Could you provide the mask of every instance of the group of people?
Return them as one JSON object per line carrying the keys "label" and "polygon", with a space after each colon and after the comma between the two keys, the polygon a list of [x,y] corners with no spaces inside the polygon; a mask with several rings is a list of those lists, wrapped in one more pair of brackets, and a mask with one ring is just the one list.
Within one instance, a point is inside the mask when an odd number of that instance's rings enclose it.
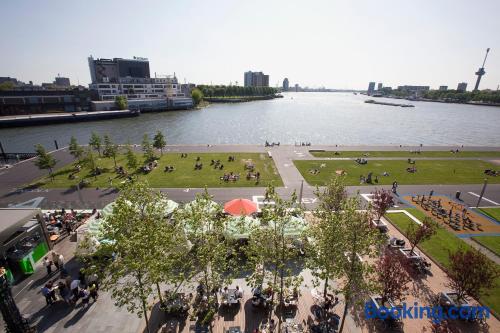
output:
{"label": "group of people", "polygon": [[296,144],[298,143],[295,143],[295,146],[311,146],[311,143],[309,142],[299,142],[301,143]]}
{"label": "group of people", "polygon": [[67,273],[65,268],[65,264],[63,255],[53,251],[50,255],[46,256],[43,260],[43,265],[46,269],[48,277],[52,274],[52,266],[55,266],[55,271],[61,271],[61,275],[65,276]]}
{"label": "group of people", "polygon": [[60,211],[55,211],[51,213],[44,213],[43,216],[48,232],[52,235],[56,235],[60,237],[64,235],[64,234],[69,235],[69,233],[77,228],[88,216],[88,214],[79,214],[74,210],[66,211],[63,207]]}
{"label": "group of people", "polygon": [[45,297],[48,307],[58,300],[56,293],[58,290],[60,299],[66,303],[66,304],[74,306],[80,298],[83,306],[86,307],[89,303],[90,299],[92,299],[94,303],[98,298],[99,283],[98,285],[97,275],[93,275],[87,280],[83,271],[80,271],[78,279],[73,279],[68,275],[62,280],[61,280],[56,284],[52,281],[47,282],[41,289],[41,294]]}
{"label": "group of people", "polygon": [[221,179],[222,180],[226,182],[231,181],[235,181],[239,180],[240,176],[239,174],[235,174],[232,172],[228,173],[225,173]]}
{"label": "group of people", "polygon": [[265,143],[265,147],[269,147],[280,146],[280,142],[274,143],[276,142],[269,143],[266,139]]}
{"label": "group of people", "polygon": [[153,170],[158,166],[158,162],[155,160],[153,161],[148,163],[144,166],[142,168],[143,172],[148,173]]}
{"label": "group of people", "polygon": [[214,169],[218,169],[221,170],[225,167],[224,166],[221,162],[220,160],[213,160],[212,158],[210,165],[214,167]]}
{"label": "group of people", "polygon": [[181,158],[187,158],[188,156],[188,154],[186,153],[181,153]]}
{"label": "group of people", "polygon": [[175,169],[175,167],[171,165],[166,165],[164,169],[164,172],[173,172]]}

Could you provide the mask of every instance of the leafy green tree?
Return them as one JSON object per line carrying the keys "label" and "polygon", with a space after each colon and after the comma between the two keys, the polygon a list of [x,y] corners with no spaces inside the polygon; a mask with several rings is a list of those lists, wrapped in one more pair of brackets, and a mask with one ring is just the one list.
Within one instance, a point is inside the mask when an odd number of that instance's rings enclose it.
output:
{"label": "leafy green tree", "polygon": [[194,88],[191,92],[191,96],[195,105],[199,105],[199,104],[203,99],[203,93],[200,89],[196,88]]}
{"label": "leafy green tree", "polygon": [[341,324],[339,331],[341,333],[343,329],[347,312],[350,307],[363,300],[372,292],[378,289],[376,285],[370,278],[374,270],[374,264],[359,258],[373,258],[378,256],[378,252],[385,237],[377,229],[372,227],[371,225],[369,212],[358,210],[360,204],[358,197],[347,198],[342,208],[340,223],[341,229],[336,240],[331,244],[332,260],[339,260],[337,268],[338,277],[342,281],[337,290],[344,295],[344,307]]}
{"label": "leafy green tree", "polygon": [[121,110],[126,110],[128,107],[128,101],[126,97],[127,96],[116,96],[115,99],[115,103],[118,109]]}
{"label": "leafy green tree", "polygon": [[119,147],[118,145],[113,143],[110,136],[106,134],[105,136],[104,134],[104,146],[103,153],[104,157],[111,158],[113,158],[114,165],[115,169],[117,167],[116,158],[118,154]]}
{"label": "leafy green tree", "polygon": [[318,208],[314,212],[314,216],[316,223],[312,224],[307,232],[307,236],[314,241],[307,243],[306,251],[307,255],[306,262],[314,278],[314,284],[319,285],[320,281],[324,281],[323,294],[325,299],[327,297],[329,285],[329,281],[337,279],[339,270],[338,263],[343,260],[344,254],[342,251],[331,251],[332,247],[338,240],[338,236],[342,231],[342,207],[346,204],[347,194],[343,177],[334,177],[322,191],[318,186],[315,193],[319,200]]}
{"label": "leafy green tree", "polygon": [[163,153],[163,149],[166,147],[167,143],[165,137],[161,131],[157,131],[153,139],[153,147],[157,149],[160,149],[161,155],[161,157]]}
{"label": "leafy green tree", "polygon": [[136,170],[138,166],[138,162],[136,154],[133,151],[130,145],[129,146],[128,144],[126,153],[127,167],[130,169],[128,170],[134,171]]}
{"label": "leafy green tree", "polygon": [[190,259],[191,271],[199,278],[199,282],[203,287],[207,301],[194,304],[198,319],[201,323],[207,325],[211,323],[217,310],[217,295],[216,291],[232,282],[236,265],[234,261],[234,243],[224,236],[227,220],[222,212],[222,208],[213,202],[206,189],[203,193],[196,196],[195,200],[186,207],[177,211],[175,219],[183,222],[189,242],[193,245],[190,253],[191,261]]}
{"label": "leafy green tree", "polygon": [[[173,253],[172,248],[179,250],[186,244],[185,239],[175,237],[182,234],[179,229],[167,221],[165,214],[165,199],[162,194],[149,188],[146,183],[128,183],[115,202],[113,213],[105,218],[101,228],[101,237],[109,242],[102,242],[87,255],[81,256],[86,264],[88,274],[97,274],[100,278],[100,288],[111,293],[112,298],[117,306],[126,307],[128,311],[145,318],[147,329],[149,333],[148,307],[147,302],[149,297],[154,294],[154,286],[157,285],[158,297],[162,298],[159,283],[163,280],[161,270],[172,270],[172,266],[166,266],[165,261],[169,261],[168,256]],[[109,259],[109,253],[113,254],[114,260]]]}
{"label": "leafy green tree", "polygon": [[156,157],[154,151],[153,146],[149,138],[148,134],[144,134],[142,142],[142,149],[144,153],[143,155],[146,163],[149,162],[153,161]]}
{"label": "leafy green tree", "polygon": [[76,159],[80,160],[84,153],[84,148],[79,145],[78,144],[77,140],[73,135],[70,140],[69,147],[69,151],[72,156]]}
{"label": "leafy green tree", "polygon": [[[299,275],[294,275],[291,269],[290,263],[297,257],[297,250],[295,237],[288,234],[287,231],[292,229],[292,225],[295,216],[301,216],[301,209],[296,204],[297,198],[294,192],[290,201],[283,200],[274,190],[273,186],[268,186],[266,197],[275,202],[275,205],[267,205],[262,210],[261,226],[252,230],[246,250],[249,269],[255,272],[246,279],[250,285],[254,287],[261,287],[265,284],[273,290],[271,303],[274,311],[277,306],[284,305],[284,296],[286,291],[300,286],[303,278]],[[278,331],[281,331],[282,316],[278,316]],[[278,301],[274,303],[275,293],[278,297]],[[270,318],[273,311],[270,311],[269,316]]]}
{"label": "leafy green tree", "polygon": [[0,83],[0,91],[14,90],[15,84],[13,82],[7,81],[6,82]]}
{"label": "leafy green tree", "polygon": [[93,175],[96,180],[99,173],[99,168],[97,160],[91,148],[89,147],[85,152],[84,158],[83,158],[82,162],[86,167],[90,169],[92,177]]}
{"label": "leafy green tree", "polygon": [[95,132],[93,132],[92,131],[91,136],[89,143],[89,147],[90,145],[93,149],[98,151],[99,156],[101,156],[102,141],[100,136]]}
{"label": "leafy green tree", "polygon": [[47,170],[49,171],[49,175],[53,180],[53,169],[55,166],[57,162],[56,160],[51,154],[47,153],[47,152],[43,146],[39,144],[38,144],[36,145],[35,146],[35,150],[37,158],[34,163],[40,170]]}

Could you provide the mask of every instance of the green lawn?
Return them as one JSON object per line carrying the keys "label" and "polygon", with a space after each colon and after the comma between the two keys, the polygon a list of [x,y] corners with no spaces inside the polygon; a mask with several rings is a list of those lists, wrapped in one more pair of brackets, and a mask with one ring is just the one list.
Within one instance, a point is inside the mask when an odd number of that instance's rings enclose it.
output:
{"label": "green lawn", "polygon": [[[165,153],[159,160],[158,167],[146,175],[138,170],[133,174],[142,180],[147,180],[151,187],[177,188],[226,187],[243,187],[266,186],[272,182],[275,186],[282,186],[282,182],[274,163],[267,154],[259,153],[189,153],[187,158],[180,158],[180,153]],[[47,176],[35,182],[45,188],[66,188],[74,185],[83,178],[91,182],[90,187],[109,187],[109,178],[113,178],[113,186],[117,185],[124,180],[118,177],[114,170],[114,164],[112,159],[104,158],[98,158],[98,165],[105,171],[96,179],[90,175],[89,169],[84,168],[78,173],[79,179],[70,180],[68,176],[73,170],[73,165],[68,165],[55,172],[55,178],[52,182]],[[244,169],[245,162],[250,160],[254,163],[256,172],[260,172],[260,181],[257,185],[256,180],[246,180],[247,173]],[[240,179],[236,181],[225,182],[219,179],[225,174],[231,172],[240,174]],[[221,161],[224,166],[223,170],[215,169],[210,164],[212,159]],[[117,158],[117,164],[126,167],[126,160],[123,154]],[[197,155],[201,158],[202,170],[194,170]],[[173,165],[176,170],[172,172],[164,172],[165,165]],[[228,156],[235,156],[235,162],[228,162]],[[138,159],[142,165],[143,158],[141,154],[137,154]]]}
{"label": "green lawn", "polygon": [[[419,248],[434,260],[443,266],[448,268],[449,264],[448,253],[453,252],[460,248],[466,249],[471,247],[453,234],[442,227],[438,227],[436,234],[428,240],[420,244]],[[481,297],[481,301],[493,311],[500,314],[500,278],[497,278],[496,283],[496,287],[489,291],[489,295]],[[384,216],[404,234],[409,223],[416,223],[403,213],[389,213]],[[424,214],[416,209],[408,209],[406,210],[421,221],[425,216]],[[485,237],[477,237],[481,239]]]}
{"label": "green lawn", "polygon": [[479,237],[472,237],[472,240],[473,239],[499,256],[500,256],[500,237],[496,236],[483,236]]}
{"label": "green lawn", "polygon": [[[418,160],[415,165],[417,172],[413,173],[406,172],[406,169],[412,166],[404,160],[369,160],[367,164],[361,165],[352,160],[295,160],[294,163],[308,183],[312,185],[323,185],[331,179],[335,174],[335,170],[343,170],[347,172],[346,179],[346,185],[360,185],[360,175],[367,177],[368,173],[373,172],[373,178],[377,175],[379,184],[384,185],[392,184],[393,181],[397,180],[399,184],[478,184],[483,183],[484,178],[488,178],[489,183],[500,183],[500,177],[491,177],[484,174],[484,169],[498,169],[498,166],[490,163],[479,160]],[[315,175],[308,171],[318,169],[320,172]],[[388,172],[390,176],[386,177],[382,176],[383,172]]]}
{"label": "green lawn", "polygon": [[500,207],[496,208],[479,208],[480,211],[486,215],[487,215],[493,219],[494,219],[499,222],[500,222]]}
{"label": "green lawn", "polygon": [[[444,158],[474,157],[493,158],[500,158],[500,151],[462,151],[458,153],[452,153],[449,151],[423,151],[419,154],[410,153],[409,151],[339,151],[337,156],[334,151],[315,152],[312,150],[311,154],[316,157],[323,158],[329,157],[334,158],[342,158],[375,157],[390,157],[413,158],[423,157]],[[364,154],[368,154],[368,156],[364,156]]]}

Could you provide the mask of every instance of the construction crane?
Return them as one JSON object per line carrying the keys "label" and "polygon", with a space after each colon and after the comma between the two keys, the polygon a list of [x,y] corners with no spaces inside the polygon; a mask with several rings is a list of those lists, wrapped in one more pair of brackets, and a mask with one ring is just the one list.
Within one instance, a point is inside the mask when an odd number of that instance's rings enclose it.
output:
{"label": "construction crane", "polygon": [[487,48],[486,53],[482,66],[482,67],[474,74],[478,76],[477,79],[475,86],[474,91],[477,91],[479,88],[479,86],[482,76],[486,73],[484,68],[487,57],[490,50],[490,48]]}

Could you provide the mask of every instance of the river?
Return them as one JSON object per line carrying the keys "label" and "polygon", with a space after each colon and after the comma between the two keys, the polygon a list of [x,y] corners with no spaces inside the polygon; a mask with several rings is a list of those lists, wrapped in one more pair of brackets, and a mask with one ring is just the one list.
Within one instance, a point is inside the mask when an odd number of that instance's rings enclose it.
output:
{"label": "river", "polygon": [[[118,143],[140,143],[145,132],[152,136],[157,130],[163,131],[169,144],[263,144],[265,140],[289,144],[302,141],[314,144],[363,145],[443,145],[500,146],[500,108],[494,107],[425,102],[402,102],[414,104],[414,109],[363,103],[368,97],[349,93],[284,93],[285,98],[236,104],[214,104],[201,110],[176,111],[143,114],[139,117],[91,122],[6,129],[0,129],[0,140],[6,152],[32,152],[34,144],[40,143],[53,150],[55,139],[61,145],[67,145],[71,136],[75,136],[81,144],[87,143],[92,131],[102,134],[108,133]],[[377,98],[381,101],[396,102],[389,99]]]}

